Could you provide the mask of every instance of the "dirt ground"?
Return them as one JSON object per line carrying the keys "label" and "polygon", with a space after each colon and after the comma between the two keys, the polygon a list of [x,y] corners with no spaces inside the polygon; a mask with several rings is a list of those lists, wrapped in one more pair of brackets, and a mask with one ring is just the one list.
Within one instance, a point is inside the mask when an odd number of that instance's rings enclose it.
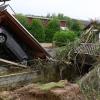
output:
{"label": "dirt ground", "polygon": [[[19,89],[11,91],[4,91],[0,93],[0,100],[85,100],[84,96],[82,94],[78,85],[77,84],[73,84],[69,83],[66,81],[61,81],[65,84],[61,86],[56,84],[56,83],[52,82],[43,86],[43,85],[40,86],[36,84],[32,84],[27,86],[25,86]],[[51,84],[55,84],[56,85],[53,85]],[[51,87],[49,86],[51,85]],[[47,87],[44,87],[45,86]],[[50,88],[47,88],[48,87]]]}

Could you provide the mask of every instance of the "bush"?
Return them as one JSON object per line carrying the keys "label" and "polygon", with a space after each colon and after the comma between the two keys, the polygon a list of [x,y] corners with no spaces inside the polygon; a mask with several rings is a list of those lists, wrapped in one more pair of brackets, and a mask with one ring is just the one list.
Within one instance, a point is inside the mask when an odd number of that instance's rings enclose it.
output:
{"label": "bush", "polygon": [[45,33],[43,25],[41,21],[42,20],[35,19],[33,21],[32,19],[32,24],[30,26],[30,30],[29,30],[32,35],[40,42],[44,42],[45,40]]}
{"label": "bush", "polygon": [[60,32],[56,32],[53,38],[53,42],[54,40],[57,46],[62,46],[66,45],[67,42],[74,41],[76,37],[76,34],[72,31],[58,31]]}

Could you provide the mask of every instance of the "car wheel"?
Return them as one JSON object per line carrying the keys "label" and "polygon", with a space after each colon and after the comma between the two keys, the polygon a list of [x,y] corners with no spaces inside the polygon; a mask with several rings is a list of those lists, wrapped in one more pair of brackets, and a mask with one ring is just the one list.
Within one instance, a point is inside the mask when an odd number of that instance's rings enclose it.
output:
{"label": "car wheel", "polygon": [[1,44],[5,43],[7,39],[6,35],[5,35],[2,33],[0,33],[0,44]]}

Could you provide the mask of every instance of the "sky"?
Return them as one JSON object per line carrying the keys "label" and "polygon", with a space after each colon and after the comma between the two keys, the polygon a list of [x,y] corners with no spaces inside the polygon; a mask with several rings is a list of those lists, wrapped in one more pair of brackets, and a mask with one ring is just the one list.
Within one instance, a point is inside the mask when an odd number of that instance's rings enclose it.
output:
{"label": "sky", "polygon": [[100,16],[99,9],[100,11],[100,0],[10,0],[12,1],[8,2],[17,14],[18,13],[29,14],[42,16],[46,16],[48,13],[53,14],[63,13],[66,16],[68,16],[72,18],[87,20],[94,19],[98,19]]}

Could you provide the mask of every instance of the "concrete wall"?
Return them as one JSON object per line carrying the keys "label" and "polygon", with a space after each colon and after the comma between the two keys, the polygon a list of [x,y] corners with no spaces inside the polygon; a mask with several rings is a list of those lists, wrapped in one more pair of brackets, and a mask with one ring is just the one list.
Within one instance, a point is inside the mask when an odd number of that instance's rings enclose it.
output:
{"label": "concrete wall", "polygon": [[4,88],[15,88],[17,86],[21,86],[27,84],[31,83],[30,84],[33,82],[35,82],[39,81],[41,75],[37,74],[37,72],[24,72],[22,73],[14,74],[10,75],[0,76],[0,90]]}

